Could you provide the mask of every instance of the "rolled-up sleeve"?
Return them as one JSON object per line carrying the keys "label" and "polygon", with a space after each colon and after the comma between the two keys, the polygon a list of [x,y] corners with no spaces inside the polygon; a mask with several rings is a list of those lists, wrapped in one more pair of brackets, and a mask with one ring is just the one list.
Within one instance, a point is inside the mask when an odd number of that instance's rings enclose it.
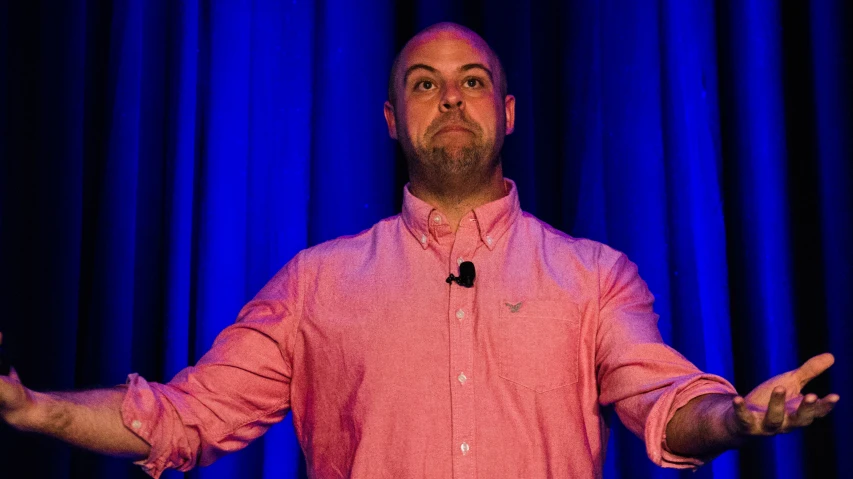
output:
{"label": "rolled-up sleeve", "polygon": [[[732,385],[722,377],[702,372],[683,356],[663,342],[657,324],[658,317],[653,311],[654,298],[639,275],[636,267],[623,253],[602,254],[600,282],[600,306],[596,361],[597,377],[600,388],[600,403],[604,406],[612,406],[625,426],[645,441],[649,458],[659,466],[675,468],[695,468],[704,464],[701,459],[676,455],[666,449],[666,427],[677,410],[696,397],[707,394],[737,394]],[[605,247],[605,253],[613,252]]]}
{"label": "rolled-up sleeve", "polygon": [[294,338],[301,312],[301,302],[298,283],[298,260],[294,259],[278,273],[240,313],[236,322],[221,332],[210,349],[196,364],[181,371],[167,384],[150,383],[135,373],[129,376],[121,413],[125,426],[151,445],[150,455],[137,463],[147,473],[156,479],[167,468],[186,471],[197,465],[209,465],[223,455],[241,449],[285,417],[290,407],[290,387]]}

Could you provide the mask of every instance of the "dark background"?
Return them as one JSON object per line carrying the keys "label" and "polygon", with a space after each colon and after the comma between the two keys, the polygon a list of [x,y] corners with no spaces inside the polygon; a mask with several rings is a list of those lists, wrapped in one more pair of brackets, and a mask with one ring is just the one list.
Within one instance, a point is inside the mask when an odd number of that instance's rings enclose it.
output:
{"label": "dark background", "polygon": [[[853,198],[851,7],[849,2],[572,0],[556,2],[221,1],[68,1],[4,2],[0,15],[0,174],[0,330],[24,383],[40,391],[120,385],[130,371],[163,382],[199,357],[251,296],[298,250],[343,234],[352,234],[398,211],[406,174],[400,151],[388,137],[381,113],[392,57],[417,30],[438,21],[457,21],[481,33],[502,58],[518,103],[516,132],[507,139],[503,155],[506,175],[517,182],[523,208],[564,231],[610,244],[629,254],[654,292],[663,337],[701,368],[728,378],[742,392],[822,351],[835,353],[837,364],[807,390],[843,397],[832,416],[803,431],[761,441],[722,456],[695,474],[659,470],[646,459],[643,444],[616,424],[608,451],[606,477],[851,477],[851,387]],[[0,477],[145,477],[137,468],[0,426]],[[288,419],[250,447],[190,476],[207,477],[301,477],[303,467]]]}

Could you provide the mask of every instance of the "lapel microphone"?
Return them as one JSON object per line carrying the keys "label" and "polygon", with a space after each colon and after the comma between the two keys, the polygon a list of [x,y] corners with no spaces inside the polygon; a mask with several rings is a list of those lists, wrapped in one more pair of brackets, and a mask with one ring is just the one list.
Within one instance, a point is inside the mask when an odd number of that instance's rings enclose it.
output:
{"label": "lapel microphone", "polygon": [[455,282],[459,285],[468,288],[473,286],[476,274],[474,264],[468,260],[460,264],[459,269],[459,277],[455,276],[451,273],[445,281],[449,284]]}

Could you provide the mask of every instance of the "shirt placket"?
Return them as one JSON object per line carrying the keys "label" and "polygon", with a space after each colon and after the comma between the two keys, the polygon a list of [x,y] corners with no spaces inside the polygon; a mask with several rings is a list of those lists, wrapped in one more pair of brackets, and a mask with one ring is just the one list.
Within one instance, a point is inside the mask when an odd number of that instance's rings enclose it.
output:
{"label": "shirt placket", "polygon": [[[476,443],[474,435],[475,427],[475,401],[474,388],[478,378],[474,377],[473,339],[475,312],[474,307],[476,280],[474,287],[468,288],[455,284],[450,284],[450,297],[448,313],[450,328],[450,368],[452,424],[453,478],[474,478],[476,474]],[[471,261],[479,239],[476,228],[460,227],[457,232],[451,253],[450,270],[458,275],[460,264],[464,261]]]}

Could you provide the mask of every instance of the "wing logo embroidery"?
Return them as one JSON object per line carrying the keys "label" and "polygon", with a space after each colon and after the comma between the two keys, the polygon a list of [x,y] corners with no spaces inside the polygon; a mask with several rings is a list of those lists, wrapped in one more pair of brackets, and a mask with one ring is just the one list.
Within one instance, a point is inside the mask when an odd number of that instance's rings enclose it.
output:
{"label": "wing logo embroidery", "polygon": [[516,304],[505,303],[505,304],[509,309],[510,313],[517,313],[521,307],[523,303],[524,302],[519,302]]}

